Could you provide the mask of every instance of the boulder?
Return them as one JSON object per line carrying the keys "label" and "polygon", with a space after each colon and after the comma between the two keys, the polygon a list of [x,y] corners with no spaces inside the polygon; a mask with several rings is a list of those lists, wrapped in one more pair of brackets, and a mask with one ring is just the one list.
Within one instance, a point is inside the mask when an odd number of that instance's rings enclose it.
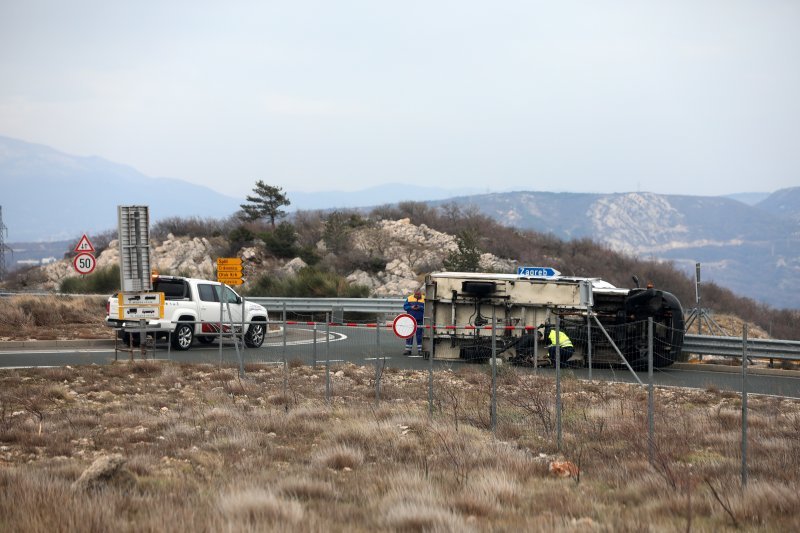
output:
{"label": "boulder", "polygon": [[80,491],[88,491],[101,489],[107,487],[113,487],[127,490],[136,486],[136,480],[135,475],[124,467],[126,460],[118,454],[100,456],[90,465],[72,485],[73,489]]}

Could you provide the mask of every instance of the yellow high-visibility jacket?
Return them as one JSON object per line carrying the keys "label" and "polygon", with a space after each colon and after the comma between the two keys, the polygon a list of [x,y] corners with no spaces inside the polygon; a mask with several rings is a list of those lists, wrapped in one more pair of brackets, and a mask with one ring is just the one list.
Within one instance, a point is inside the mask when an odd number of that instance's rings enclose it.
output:
{"label": "yellow high-visibility jacket", "polygon": [[555,329],[551,329],[548,337],[550,345],[557,345],[563,348],[572,348],[573,344],[567,335],[562,331],[559,332],[559,342],[556,341],[556,333]]}

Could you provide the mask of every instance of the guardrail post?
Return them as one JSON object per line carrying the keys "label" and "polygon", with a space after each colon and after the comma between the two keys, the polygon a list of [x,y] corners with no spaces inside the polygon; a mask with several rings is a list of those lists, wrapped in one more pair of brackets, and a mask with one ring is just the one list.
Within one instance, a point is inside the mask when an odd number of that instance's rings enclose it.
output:
{"label": "guardrail post", "polygon": [[288,365],[286,352],[287,346],[287,331],[288,327],[287,322],[286,304],[284,302],[283,309],[283,331],[282,354],[282,358],[284,374],[283,379],[283,390],[285,405],[288,410]]}

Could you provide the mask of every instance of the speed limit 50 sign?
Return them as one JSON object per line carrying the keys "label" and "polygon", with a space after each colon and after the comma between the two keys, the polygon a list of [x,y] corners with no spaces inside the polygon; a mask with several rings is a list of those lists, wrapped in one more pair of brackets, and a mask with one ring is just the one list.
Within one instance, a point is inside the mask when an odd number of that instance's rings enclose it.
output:
{"label": "speed limit 50 sign", "polygon": [[83,252],[76,255],[73,261],[73,266],[77,272],[83,275],[89,274],[95,269],[96,265],[96,260],[93,254]]}

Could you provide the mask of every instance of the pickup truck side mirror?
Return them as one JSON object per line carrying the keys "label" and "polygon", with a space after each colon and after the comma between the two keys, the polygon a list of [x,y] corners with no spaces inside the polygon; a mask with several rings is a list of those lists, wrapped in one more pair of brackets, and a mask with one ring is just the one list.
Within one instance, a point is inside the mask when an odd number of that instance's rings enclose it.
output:
{"label": "pickup truck side mirror", "polygon": [[243,301],[242,297],[241,296],[237,296],[236,299],[236,303],[237,305],[241,305]]}

